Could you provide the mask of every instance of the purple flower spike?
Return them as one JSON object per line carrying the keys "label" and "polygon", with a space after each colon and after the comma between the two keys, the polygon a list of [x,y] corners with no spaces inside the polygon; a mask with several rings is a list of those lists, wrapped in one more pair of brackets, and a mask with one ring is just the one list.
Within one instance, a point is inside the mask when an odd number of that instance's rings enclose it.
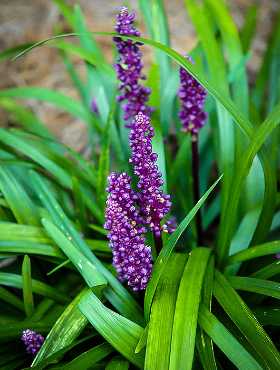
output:
{"label": "purple flower spike", "polygon": [[109,230],[108,237],[113,254],[113,264],[121,281],[127,281],[129,286],[135,291],[144,290],[146,287],[151,274],[152,266],[152,259],[150,247],[146,246],[143,234],[146,230],[141,224],[142,220],[138,210],[135,206],[135,202],[139,198],[131,188],[131,178],[125,173],[118,174],[113,172],[108,179],[108,186],[107,190],[109,194],[106,203],[106,220],[104,228]]}
{"label": "purple flower spike", "polygon": [[[207,94],[206,90],[184,69],[180,66],[180,87],[178,92],[178,96],[181,102],[181,109],[179,113],[179,117],[181,120],[183,127],[183,131],[190,132],[194,136],[196,136],[201,128],[203,127],[207,118],[207,114],[204,112],[203,108]],[[193,63],[192,59],[189,57],[186,58],[192,63]]]}
{"label": "purple flower spike", "polygon": [[[124,40],[120,37],[114,37],[113,39],[116,45],[119,55],[118,63],[114,65],[119,81],[120,81],[119,88],[121,95],[118,96],[117,100],[121,102],[126,100],[126,104],[123,105],[124,114],[124,118],[128,123],[138,112],[142,112],[149,116],[152,112],[152,108],[146,105],[151,92],[150,89],[139,84],[139,80],[147,78],[142,73],[143,64],[141,60],[142,54],[139,49],[141,43],[130,40]],[[140,36],[140,32],[134,27],[135,13],[129,13],[127,7],[122,7],[116,19],[115,31],[121,35],[132,36]]]}
{"label": "purple flower spike", "polygon": [[21,340],[23,341],[23,342],[26,348],[26,352],[34,356],[35,356],[41,347],[44,341],[44,337],[40,334],[39,334],[32,330],[28,329],[27,329],[22,332]]}
{"label": "purple flower spike", "polygon": [[139,194],[139,204],[143,218],[143,222],[148,225],[153,232],[158,238],[161,234],[161,231],[165,229],[165,226],[161,226],[161,221],[165,215],[169,212],[171,205],[170,196],[163,194],[161,187],[163,184],[162,176],[156,163],[157,159],[157,154],[152,152],[152,139],[154,136],[154,130],[151,124],[149,117],[145,116],[143,113],[139,112],[132,124],[132,128],[130,134],[130,139],[131,157],[129,161],[134,165],[134,174],[139,177],[138,187],[140,191]]}

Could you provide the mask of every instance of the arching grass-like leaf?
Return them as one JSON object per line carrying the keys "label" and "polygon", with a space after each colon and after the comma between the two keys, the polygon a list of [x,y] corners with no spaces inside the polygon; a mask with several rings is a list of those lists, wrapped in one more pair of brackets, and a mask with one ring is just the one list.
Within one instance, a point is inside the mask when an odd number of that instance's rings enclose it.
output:
{"label": "arching grass-like leaf", "polygon": [[145,295],[144,309],[146,320],[148,319],[151,305],[153,298],[157,285],[166,266],[170,256],[178,241],[180,237],[186,228],[192,220],[200,208],[217,185],[221,178],[221,176],[208,190],[200,199],[196,205],[193,208],[179,225],[174,233],[171,235],[161,251],[154,265],[153,270],[152,276],[148,284]]}
{"label": "arching grass-like leaf", "polygon": [[79,335],[87,325],[88,321],[78,308],[78,305],[83,295],[82,291],[66,308],[62,314],[55,323],[52,328],[44,342],[40,350],[33,361],[32,365],[36,365],[49,356],[67,346],[71,344]]}
{"label": "arching grass-like leaf", "polygon": [[50,89],[38,87],[19,87],[17,88],[12,88],[0,91],[0,97],[7,97],[25,99],[36,99],[50,103],[52,103],[57,107],[86,122],[90,122],[90,112],[86,111],[79,101],[75,101],[74,99],[67,96],[59,92]]}
{"label": "arching grass-like leaf", "polygon": [[183,368],[192,370],[197,325],[197,321],[202,285],[207,264],[210,254],[210,249],[198,247],[194,249],[190,254],[184,270],[180,284],[176,303],[172,335],[170,358],[170,368],[175,369]]}
{"label": "arching grass-like leaf", "polygon": [[168,265],[166,267],[157,287],[152,306],[148,330],[147,344],[145,360],[145,369],[152,369],[156,370],[169,368],[172,331],[175,307],[179,284],[186,260],[186,255],[180,254],[173,254],[170,258]]}
{"label": "arching grass-like leaf", "polygon": [[56,243],[60,247],[64,253],[71,261],[75,266],[83,277],[90,288],[100,285],[106,285],[107,281],[101,273],[97,269],[94,264],[83,255],[75,245],[71,242],[72,238],[68,236],[68,238],[50,221],[47,219],[43,219],[42,222],[47,232]]}
{"label": "arching grass-like leaf", "polygon": [[280,274],[280,261],[278,260],[258,270],[250,275],[250,277],[258,278],[261,279],[268,279],[276,275]]}
{"label": "arching grass-like leaf", "polygon": [[[94,364],[108,356],[112,351],[113,353],[113,348],[107,343],[103,343],[99,345],[94,347],[89,350],[84,352],[75,358],[70,362],[65,364],[63,364],[63,369],[67,370],[88,369],[92,368]],[[61,368],[60,365],[59,368]]]}
{"label": "arching grass-like leaf", "polygon": [[22,106],[17,102],[10,98],[0,98],[0,106],[1,106],[10,113],[17,123],[30,132],[38,135],[44,137],[48,138],[53,139],[53,135],[49,131],[47,128],[33,112]]}
{"label": "arching grass-like leaf", "polygon": [[[45,296],[51,298],[60,303],[64,304],[68,302],[69,298],[61,292],[60,292],[56,289],[40,281],[32,279],[32,288],[34,293]],[[0,285],[3,285],[21,289],[23,288],[23,281],[22,276],[16,274],[3,272],[0,272]]]}
{"label": "arching grass-like leaf", "polygon": [[252,370],[263,369],[250,354],[244,348],[238,341],[212,313],[204,306],[201,306],[199,313],[199,324],[207,334],[211,337],[215,344],[219,347],[238,369],[247,370],[251,369]]}
{"label": "arching grass-like leaf", "polygon": [[101,302],[92,292],[88,291],[82,298],[79,304],[79,308],[81,311],[94,327],[114,348],[135,365],[140,368],[143,368],[144,358],[143,353],[135,354],[135,349],[143,330],[140,326],[104,306]]}
{"label": "arching grass-like leaf", "polygon": [[249,342],[262,358],[267,365],[267,368],[277,369],[280,365],[280,355],[273,343],[248,307],[232,287],[222,274],[216,271],[215,277],[214,294],[219,303],[228,315],[233,321]]}
{"label": "arching grass-like leaf", "polygon": [[280,241],[274,241],[255,246],[237,253],[233,255],[228,258],[228,264],[231,264],[237,262],[241,262],[249,260],[255,258],[267,255],[279,253],[280,251]]}
{"label": "arching grass-like leaf", "polygon": [[25,224],[38,225],[38,210],[21,184],[14,175],[12,171],[6,166],[0,166],[0,188],[3,194],[15,217],[19,223]]}
{"label": "arching grass-like leaf", "polygon": [[[210,370],[217,370],[217,366],[214,352],[213,343],[211,338],[199,325],[197,329],[196,340],[196,345],[198,352],[199,357],[202,364],[205,369]],[[202,305],[211,312],[212,301],[212,297],[214,278],[214,255],[210,256],[206,271],[205,273],[203,285],[200,306]]]}
{"label": "arching grass-like leaf", "polygon": [[22,302],[16,295],[12,293],[8,290],[2,287],[0,287],[0,299],[19,309],[20,311],[24,311],[24,306]]}
{"label": "arching grass-like leaf", "polygon": [[250,292],[264,295],[280,299],[280,283],[272,281],[267,280],[248,277],[229,277],[228,280],[232,286],[234,288],[237,290],[241,290]]}

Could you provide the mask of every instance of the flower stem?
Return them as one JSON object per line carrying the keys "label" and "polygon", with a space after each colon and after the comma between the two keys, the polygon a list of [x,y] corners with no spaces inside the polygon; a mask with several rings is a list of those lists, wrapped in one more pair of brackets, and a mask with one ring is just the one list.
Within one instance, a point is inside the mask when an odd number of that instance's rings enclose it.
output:
{"label": "flower stem", "polygon": [[[195,205],[199,200],[200,198],[200,192],[199,187],[200,183],[199,178],[199,160],[198,139],[198,135],[193,133],[192,138],[192,166],[193,188],[193,196]],[[200,209],[199,209],[196,215],[195,222],[196,220],[197,240],[198,245],[202,245],[202,233],[203,235],[202,224],[201,213]]]}
{"label": "flower stem", "polygon": [[162,241],[162,237],[160,236],[155,235],[155,233],[153,233],[155,248],[158,256],[158,254],[159,254],[161,250],[163,245]]}

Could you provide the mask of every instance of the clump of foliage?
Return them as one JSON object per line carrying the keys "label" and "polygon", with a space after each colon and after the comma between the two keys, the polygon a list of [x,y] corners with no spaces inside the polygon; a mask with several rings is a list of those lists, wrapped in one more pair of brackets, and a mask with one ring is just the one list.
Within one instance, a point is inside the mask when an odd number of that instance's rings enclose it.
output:
{"label": "clump of foliage", "polygon": [[[117,22],[127,21],[128,28],[117,23],[116,32],[103,33],[116,47],[116,63],[113,67],[105,58],[95,38],[98,33],[88,29],[79,6],[70,7],[64,0],[54,0],[74,33],[66,35],[59,34],[27,49],[26,44],[0,53],[0,60],[39,51],[36,46],[57,48],[81,99],[74,100],[60,92],[38,87],[19,87],[0,90],[0,106],[10,113],[17,125],[9,129],[0,128],[0,264],[0,341],[0,369],[20,369],[31,366],[35,369],[113,369],[144,368],[148,370],[202,368],[207,369],[280,369],[277,335],[280,318],[278,301],[280,297],[280,264],[276,257],[280,250],[279,177],[279,75],[280,22],[276,17],[261,67],[249,84],[246,66],[255,29],[257,8],[249,8],[243,29],[238,30],[223,0],[185,0],[185,6],[196,30],[198,42],[187,58],[170,47],[167,17],[161,0],[139,0],[138,16],[144,18],[149,37],[142,38],[133,24],[136,17],[122,10]],[[21,98],[45,101],[85,122],[88,129],[88,145],[91,154],[89,160],[57,141],[35,114],[20,103]],[[145,51],[144,45],[152,47],[154,60],[146,71],[147,79],[143,79],[141,56]],[[83,80],[74,67],[72,56],[82,58],[88,75]],[[183,87],[193,99],[188,100]]]}

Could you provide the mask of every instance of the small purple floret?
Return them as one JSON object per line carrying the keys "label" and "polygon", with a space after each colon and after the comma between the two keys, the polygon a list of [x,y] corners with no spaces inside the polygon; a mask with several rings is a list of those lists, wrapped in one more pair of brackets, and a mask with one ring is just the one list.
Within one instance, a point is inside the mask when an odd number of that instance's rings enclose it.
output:
{"label": "small purple floret", "polygon": [[44,337],[40,334],[35,332],[35,331],[28,329],[27,329],[22,332],[21,340],[23,341],[23,342],[26,348],[26,352],[34,356],[35,356],[41,347],[44,341]]}
{"label": "small purple floret", "polygon": [[[180,66],[180,87],[178,92],[178,96],[181,102],[181,109],[179,113],[179,117],[181,120],[183,127],[183,131],[190,132],[191,134],[196,136],[205,123],[207,118],[207,114],[203,109],[207,93],[205,89],[184,69]],[[193,62],[191,58],[187,57],[190,62]]]}
{"label": "small purple floret", "polygon": [[[138,81],[146,78],[142,73],[143,64],[141,60],[142,54],[140,51],[139,47],[141,43],[130,40],[124,40],[120,37],[114,37],[113,39],[116,45],[119,55],[118,63],[114,65],[118,78],[120,82],[119,86],[119,90],[122,94],[117,97],[118,102],[127,101],[123,106],[124,114],[124,118],[128,123],[137,113],[142,112],[147,115],[151,115],[152,108],[146,105],[151,91],[149,88],[142,86]],[[121,35],[132,36],[140,36],[140,32],[134,27],[135,13],[129,13],[127,7],[122,7],[116,19],[115,31]]]}
{"label": "small purple floret", "polygon": [[130,135],[130,139],[131,157],[129,161],[134,165],[134,173],[139,179],[138,183],[139,193],[139,206],[140,206],[144,224],[148,225],[153,233],[158,237],[160,236],[164,226],[161,226],[161,221],[169,211],[171,206],[170,195],[165,195],[161,189],[163,182],[161,174],[156,163],[157,159],[157,154],[152,152],[152,139],[154,136],[154,130],[151,124],[150,119],[141,112],[139,112],[132,123]]}
{"label": "small purple floret", "polygon": [[166,221],[164,226],[163,227],[163,231],[169,234],[171,234],[176,230],[178,226],[176,217],[175,216],[171,216],[169,219],[169,220]]}
{"label": "small purple floret", "polygon": [[109,230],[108,237],[113,254],[113,264],[121,281],[127,281],[128,285],[135,291],[144,290],[146,287],[151,274],[152,266],[152,259],[150,247],[146,246],[143,234],[147,230],[141,225],[142,219],[135,204],[139,197],[136,194],[131,188],[131,178],[125,173],[118,174],[113,172],[108,179],[108,186],[107,190],[108,194],[106,205],[105,223],[104,228]]}
{"label": "small purple floret", "polygon": [[93,98],[90,105],[91,112],[96,113],[94,114],[99,114],[98,105],[97,107],[96,99]]}

